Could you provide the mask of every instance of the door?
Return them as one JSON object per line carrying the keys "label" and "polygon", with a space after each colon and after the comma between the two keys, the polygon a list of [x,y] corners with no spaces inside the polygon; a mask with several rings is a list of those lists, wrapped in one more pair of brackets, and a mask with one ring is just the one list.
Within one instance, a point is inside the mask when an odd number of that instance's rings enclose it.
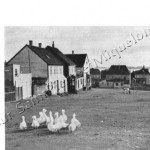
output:
{"label": "door", "polygon": [[57,80],[57,93],[59,93],[59,80]]}

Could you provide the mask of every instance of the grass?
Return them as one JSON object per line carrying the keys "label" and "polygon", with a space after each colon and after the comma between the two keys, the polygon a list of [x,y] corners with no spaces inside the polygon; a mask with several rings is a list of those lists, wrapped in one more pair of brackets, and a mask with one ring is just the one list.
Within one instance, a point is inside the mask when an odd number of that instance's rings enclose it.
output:
{"label": "grass", "polygon": [[[78,94],[61,97],[53,96],[49,97],[27,110],[23,114],[19,114],[15,107],[15,104],[6,103],[6,113],[12,110],[12,115],[13,119],[6,123],[6,150],[73,150],[89,150],[93,149],[102,150],[150,150],[150,91],[131,91],[131,95],[123,94],[123,90],[107,89],[93,89],[90,91],[82,91]],[[76,112],[77,118],[81,123],[81,128],[73,133],[69,133],[68,131],[63,131],[59,134],[53,134],[49,132],[45,125],[38,129],[34,129],[30,128],[32,120],[31,117],[34,115],[38,116],[38,112],[43,108],[45,108],[49,111],[51,110],[53,114],[57,111],[61,114],[61,109],[65,109],[68,117],[67,123],[70,123],[71,118],[73,113]],[[28,128],[27,131],[20,131],[18,128],[21,121],[21,116],[24,115],[28,124]]]}

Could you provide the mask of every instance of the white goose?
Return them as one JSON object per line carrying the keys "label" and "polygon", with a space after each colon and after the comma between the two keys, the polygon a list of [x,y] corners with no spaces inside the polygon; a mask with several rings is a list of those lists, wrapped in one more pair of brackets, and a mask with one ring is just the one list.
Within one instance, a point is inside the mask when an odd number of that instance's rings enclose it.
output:
{"label": "white goose", "polygon": [[58,123],[59,119],[59,113],[57,112],[55,112],[55,115],[54,124]]}
{"label": "white goose", "polygon": [[77,128],[76,124],[72,123],[69,125],[69,131],[74,132],[76,129]]}
{"label": "white goose", "polygon": [[62,128],[66,128],[69,124],[65,123],[64,120],[63,115],[60,115],[59,117],[59,121],[62,126]]}
{"label": "white goose", "polygon": [[45,116],[44,118],[43,112],[39,112],[40,117],[35,119],[40,123],[38,124],[41,124],[46,122]]}
{"label": "white goose", "polygon": [[32,120],[32,125],[31,126],[35,128],[38,128],[40,124],[39,123],[37,120],[36,116],[32,116],[33,122]]}
{"label": "white goose", "polygon": [[73,117],[71,121],[71,125],[72,123],[76,125],[76,127],[80,127],[81,125],[81,124],[76,118],[76,114],[74,112]]}
{"label": "white goose", "polygon": [[46,121],[46,124],[49,120],[49,118],[46,114],[47,110],[45,108],[42,110],[43,114],[43,115]]}
{"label": "white goose", "polygon": [[27,125],[25,121],[25,117],[23,115],[22,118],[22,122],[21,122],[19,127],[22,131],[23,130],[27,129]]}
{"label": "white goose", "polygon": [[67,114],[66,116],[65,111],[66,110],[62,109],[62,116],[65,123],[67,120]]}
{"label": "white goose", "polygon": [[52,112],[50,110],[49,115],[50,113],[50,118],[47,123],[47,127],[49,131],[54,132],[56,132],[56,126],[54,124],[54,119],[52,115]]}

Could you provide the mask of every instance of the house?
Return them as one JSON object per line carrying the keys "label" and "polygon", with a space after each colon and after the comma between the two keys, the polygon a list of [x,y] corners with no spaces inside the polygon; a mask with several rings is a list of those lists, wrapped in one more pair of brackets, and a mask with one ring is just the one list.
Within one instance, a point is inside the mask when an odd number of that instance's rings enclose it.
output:
{"label": "house", "polygon": [[76,64],[70,59],[62,53],[59,49],[55,47],[54,42],[53,43],[51,48],[51,46],[47,46],[45,49],[53,54],[57,59],[63,63],[63,71],[65,78],[66,76],[67,81],[67,85],[68,93],[76,93],[76,83],[75,85],[76,80],[75,75],[76,77]]}
{"label": "house", "polygon": [[29,98],[31,95],[31,91],[32,77],[31,73],[21,73],[20,70],[20,65],[16,64],[11,64],[13,65],[5,65],[5,101],[11,101],[23,99]]}
{"label": "house", "polygon": [[99,69],[93,68],[91,68],[90,71],[91,79],[92,87],[99,87],[99,83],[101,78],[101,74]]}
{"label": "house", "polygon": [[74,54],[74,51],[72,51],[72,54],[66,54],[67,57],[73,61],[76,65],[76,75],[77,79],[76,84],[76,88],[77,90],[84,89],[89,89],[91,86],[90,68],[90,63],[88,57],[88,55],[86,54]]}
{"label": "house", "polygon": [[142,67],[144,68],[139,69],[141,70],[133,71],[132,73],[132,77],[137,84],[150,84],[150,75],[149,70],[145,68],[145,66]]}
{"label": "house", "polygon": [[[109,69],[106,75],[106,82],[105,86],[107,87],[120,88],[126,87],[130,87],[131,82],[131,78],[130,73],[128,69],[125,65],[112,65]],[[102,85],[103,81],[100,82],[100,87],[102,87]]]}
{"label": "house", "polygon": [[48,49],[44,48],[42,48],[42,43],[38,43],[40,44],[37,46],[33,46],[33,41],[29,41],[29,42],[28,46],[27,44],[15,55],[9,60],[7,64],[9,65],[12,64],[16,64],[20,65],[20,72],[23,73],[31,73],[32,75],[32,95],[36,95],[41,94],[45,91],[49,89],[53,95],[54,94],[63,93],[68,91],[67,86],[67,80],[65,76],[63,70],[65,69],[63,68],[64,64],[61,60],[57,59]]}

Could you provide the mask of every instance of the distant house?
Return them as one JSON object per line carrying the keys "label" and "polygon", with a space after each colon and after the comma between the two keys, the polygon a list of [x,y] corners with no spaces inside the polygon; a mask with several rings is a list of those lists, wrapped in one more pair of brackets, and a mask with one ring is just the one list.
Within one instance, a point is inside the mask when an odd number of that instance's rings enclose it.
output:
{"label": "distant house", "polygon": [[108,87],[119,88],[126,87],[130,87],[131,81],[130,73],[128,69],[125,65],[112,65],[109,69],[106,75],[106,82],[104,84],[103,81],[100,82],[100,87],[103,87],[103,83],[104,85],[104,87]]}
{"label": "distant house", "polygon": [[90,68],[90,73],[91,77],[92,87],[99,87],[99,83],[101,78],[101,74],[99,69],[93,68],[91,70]]}
{"label": "distant house", "polygon": [[101,80],[106,79],[106,76],[108,72],[108,69],[104,69],[106,70],[101,70]]}
{"label": "distant house", "polygon": [[38,46],[33,46],[33,42],[31,41],[29,41],[29,45],[25,45],[16,55],[9,60],[7,64],[9,65],[12,64],[19,64],[20,66],[20,72],[23,73],[31,73],[32,75],[32,95],[42,94],[45,90],[51,90],[52,94],[55,94],[67,92],[67,81],[65,76],[64,75],[64,68],[63,70],[64,63],[60,60],[55,57],[51,51],[46,48],[42,48],[42,44],[40,42]]}
{"label": "distant house", "polygon": [[150,74],[148,69],[147,69],[143,66],[144,67],[139,70],[135,71],[132,72],[132,77],[136,83],[141,84],[150,84]]}
{"label": "distant house", "polygon": [[76,88],[77,90],[84,89],[89,89],[91,86],[90,68],[90,63],[88,57],[88,55],[86,54],[74,54],[74,51],[72,51],[72,54],[66,54],[67,57],[73,61],[76,65],[76,77],[77,75]]}

